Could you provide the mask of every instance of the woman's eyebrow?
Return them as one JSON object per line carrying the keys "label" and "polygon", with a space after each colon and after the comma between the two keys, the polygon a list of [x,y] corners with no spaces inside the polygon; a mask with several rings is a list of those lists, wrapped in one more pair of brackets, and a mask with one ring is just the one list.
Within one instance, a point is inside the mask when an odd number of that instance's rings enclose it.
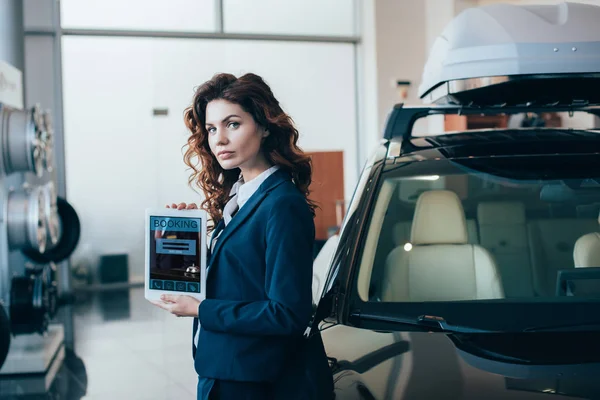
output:
{"label": "woman's eyebrow", "polygon": [[[236,117],[241,118],[240,116],[235,114],[231,114],[226,117],[221,121],[222,123],[225,122],[231,118]],[[205,125],[213,125],[212,123],[208,122],[206,122]]]}

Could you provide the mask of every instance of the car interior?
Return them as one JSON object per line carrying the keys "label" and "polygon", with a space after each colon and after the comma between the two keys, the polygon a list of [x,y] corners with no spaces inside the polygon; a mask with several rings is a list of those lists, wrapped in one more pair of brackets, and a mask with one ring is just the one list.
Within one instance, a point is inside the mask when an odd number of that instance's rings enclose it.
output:
{"label": "car interior", "polygon": [[[558,270],[589,267],[600,267],[600,203],[595,196],[577,201],[548,201],[543,192],[546,188],[561,185],[537,182],[527,183],[487,179],[479,175],[464,174],[443,176],[402,178],[386,178],[381,187],[371,218],[358,279],[358,290],[362,300],[390,302],[417,301],[446,301],[459,300],[555,298]],[[573,294],[588,296],[600,296],[600,281],[596,282],[576,282],[573,288],[587,288]]]}

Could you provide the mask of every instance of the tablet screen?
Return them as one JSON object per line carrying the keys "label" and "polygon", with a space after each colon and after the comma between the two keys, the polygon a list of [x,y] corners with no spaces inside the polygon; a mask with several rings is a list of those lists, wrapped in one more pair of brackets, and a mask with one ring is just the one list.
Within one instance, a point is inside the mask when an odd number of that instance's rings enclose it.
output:
{"label": "tablet screen", "polygon": [[150,257],[149,261],[150,271],[150,277],[149,288],[154,290],[196,293],[201,293],[201,268],[202,264],[200,247],[202,231],[201,218],[191,217],[157,216],[150,216],[149,239]]}

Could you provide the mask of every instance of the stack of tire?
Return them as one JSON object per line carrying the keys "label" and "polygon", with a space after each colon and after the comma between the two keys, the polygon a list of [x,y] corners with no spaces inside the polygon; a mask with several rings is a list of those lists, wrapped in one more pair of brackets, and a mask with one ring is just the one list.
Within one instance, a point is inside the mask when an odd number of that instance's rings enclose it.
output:
{"label": "stack of tire", "polygon": [[[6,218],[1,227],[6,230],[7,244],[1,248],[21,251],[29,261],[25,266],[6,265],[8,258],[3,256],[0,268],[0,283],[3,279],[10,280],[9,307],[2,305],[3,293],[0,293],[0,368],[7,354],[11,335],[38,333],[43,334],[47,329],[49,321],[54,317],[58,303],[56,264],[66,260],[76,248],[80,234],[80,223],[76,212],[64,198],[57,196],[51,173],[54,167],[53,152],[53,129],[49,112],[42,112],[38,106],[25,110],[11,109],[0,104],[0,161],[2,197]],[[16,175],[21,177],[19,185],[15,185]]]}

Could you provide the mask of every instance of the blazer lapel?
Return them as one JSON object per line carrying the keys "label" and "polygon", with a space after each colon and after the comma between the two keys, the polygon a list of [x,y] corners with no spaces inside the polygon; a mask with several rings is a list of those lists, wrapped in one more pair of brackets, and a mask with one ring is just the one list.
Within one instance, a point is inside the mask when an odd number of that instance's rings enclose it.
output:
{"label": "blazer lapel", "polygon": [[208,244],[208,251],[209,257],[212,252],[212,247],[215,237],[217,237],[218,236],[220,231],[224,228],[225,224],[224,223],[224,219],[220,219],[222,220],[217,224],[210,237],[210,240]]}
{"label": "blazer lapel", "polygon": [[278,170],[263,182],[259,188],[250,198],[246,203],[237,213],[234,217],[223,229],[223,231],[218,239],[213,252],[212,252],[209,265],[209,274],[212,269],[212,265],[224,243],[253,212],[268,194],[272,190],[288,179],[291,179],[288,173],[282,170]]}

